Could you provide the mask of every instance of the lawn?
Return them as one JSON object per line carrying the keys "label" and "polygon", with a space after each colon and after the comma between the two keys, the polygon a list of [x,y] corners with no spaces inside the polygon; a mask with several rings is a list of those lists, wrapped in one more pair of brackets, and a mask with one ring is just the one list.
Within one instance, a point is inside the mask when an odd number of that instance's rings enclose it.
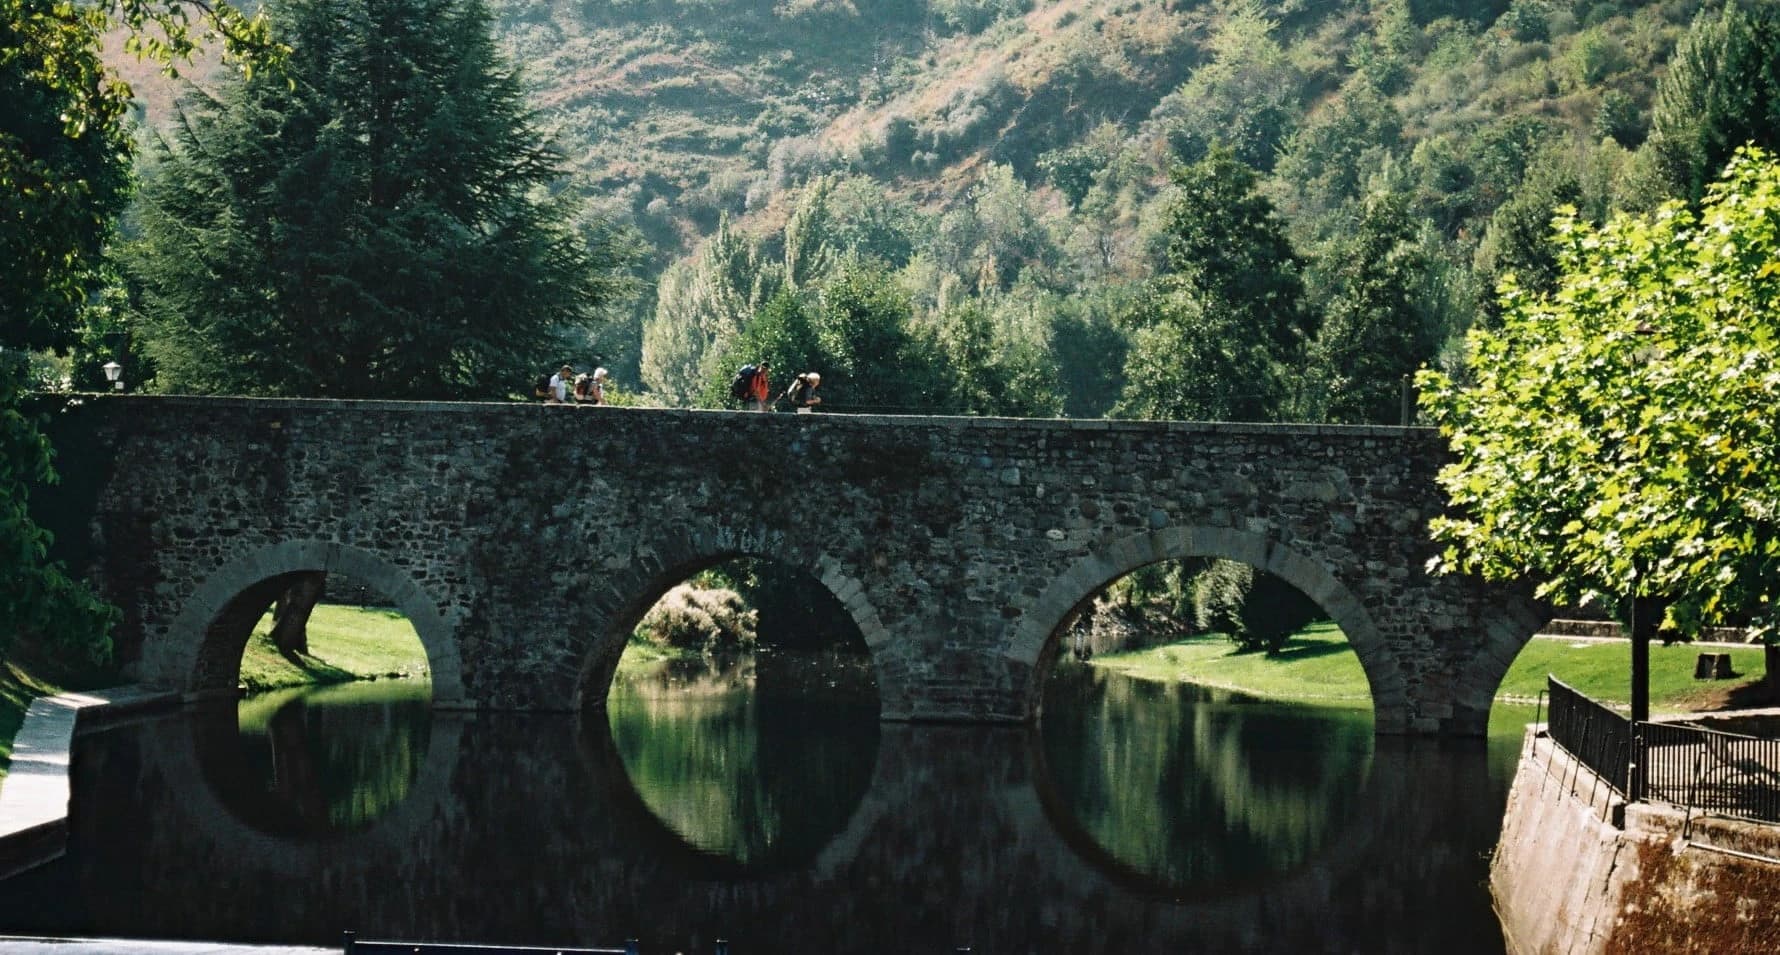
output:
{"label": "lawn", "polygon": [[[1103,655],[1093,664],[1144,679],[1188,682],[1242,691],[1261,697],[1342,705],[1371,705],[1370,691],[1357,658],[1341,631],[1329,622],[1314,624],[1291,639],[1279,654],[1239,653],[1222,634],[1201,635],[1136,652]],[[1562,638],[1536,638],[1526,646],[1512,664],[1496,699],[1531,703],[1545,687],[1547,673],[1600,701],[1624,705],[1629,699],[1629,645],[1622,641],[1585,641]],[[1686,644],[1652,645],[1650,703],[1656,712],[1682,712],[1718,708],[1728,695],[1762,679],[1764,650],[1758,646],[1729,648],[1737,678],[1697,682],[1692,676],[1699,647]]]}
{"label": "lawn", "polygon": [[392,677],[425,679],[430,677],[425,651],[408,619],[397,611],[320,603],[313,612],[308,628],[310,653],[291,659],[279,653],[270,640],[271,614],[262,618],[252,634],[241,665],[240,685],[250,692],[286,687]]}

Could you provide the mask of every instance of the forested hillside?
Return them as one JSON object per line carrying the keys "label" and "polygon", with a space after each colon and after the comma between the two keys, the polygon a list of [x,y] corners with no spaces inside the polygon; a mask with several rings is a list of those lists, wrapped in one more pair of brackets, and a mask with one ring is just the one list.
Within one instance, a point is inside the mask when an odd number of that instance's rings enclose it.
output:
{"label": "forested hillside", "polygon": [[566,160],[565,193],[588,201],[639,280],[577,361],[603,360],[629,392],[672,403],[718,401],[729,369],[752,357],[826,367],[830,408],[1396,421],[1403,376],[1420,363],[1449,361],[1459,332],[1491,311],[1492,288],[1510,270],[1535,286],[1551,267],[1543,236],[1552,210],[1568,202],[1593,219],[1696,189],[1711,174],[1648,144],[1660,83],[1685,36],[1719,20],[1721,0],[1284,0],[886,0],[588,0],[579,3],[488,0],[497,47],[520,72]]}

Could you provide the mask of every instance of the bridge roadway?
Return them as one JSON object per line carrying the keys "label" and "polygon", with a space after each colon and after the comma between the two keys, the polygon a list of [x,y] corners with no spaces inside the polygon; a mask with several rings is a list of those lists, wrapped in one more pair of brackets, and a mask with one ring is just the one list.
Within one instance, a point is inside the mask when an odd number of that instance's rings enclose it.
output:
{"label": "bridge roadway", "polygon": [[1434,431],[1404,428],[734,413],[499,404],[134,397],[83,398],[56,409],[51,430],[64,482],[33,503],[70,563],[126,613],[115,642],[132,678],[198,696],[233,692],[247,632],[294,572],[324,570],[361,581],[391,597],[414,624],[429,655],[438,706],[491,710],[565,710],[599,706],[633,626],[666,590],[699,570],[739,556],[779,559],[805,571],[845,606],[871,650],[885,719],[1017,723],[1034,719],[1062,628],[1103,586],[1151,562],[1202,555],[1243,561],[1281,577],[1317,601],[1349,637],[1369,680],[1379,732],[1482,736],[1492,696],[1509,663],[1546,618],[1522,589],[1427,575],[1427,521],[1444,507],[1433,477],[1446,455]]}

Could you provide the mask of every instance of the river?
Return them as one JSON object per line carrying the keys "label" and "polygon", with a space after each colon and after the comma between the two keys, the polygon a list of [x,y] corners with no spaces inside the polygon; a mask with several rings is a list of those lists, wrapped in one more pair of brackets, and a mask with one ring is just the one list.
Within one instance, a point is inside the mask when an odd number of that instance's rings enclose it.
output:
{"label": "river", "polygon": [[0,885],[0,932],[338,945],[343,929],[367,937],[541,945],[616,945],[635,937],[644,952],[709,953],[722,938],[736,955],[782,951],[984,953],[1240,951],[1502,953],[1503,943],[1484,882],[1527,710],[1499,707],[1488,744],[1375,739],[1369,711],[1274,704],[1192,686],[1147,683],[1080,666],[1062,666],[1048,691],[1037,728],[879,724],[874,703],[847,679],[758,679],[747,669],[707,680],[647,675],[615,688],[607,712],[588,716],[433,713],[424,684],[384,682],[253,697],[231,706],[161,713],[82,735],[77,745],[69,854]]}

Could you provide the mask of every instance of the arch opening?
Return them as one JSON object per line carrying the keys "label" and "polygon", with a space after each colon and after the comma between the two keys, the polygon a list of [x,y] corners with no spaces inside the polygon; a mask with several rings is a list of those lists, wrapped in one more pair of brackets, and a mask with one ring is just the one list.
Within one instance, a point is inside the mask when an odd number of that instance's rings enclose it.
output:
{"label": "arch opening", "polygon": [[1068,815],[1096,852],[1169,894],[1195,893],[1197,887],[1265,880],[1304,864],[1339,834],[1362,805],[1374,751],[1375,707],[1403,689],[1391,681],[1390,651],[1360,602],[1320,562],[1262,537],[1224,529],[1164,531],[1114,545],[1074,566],[1055,587],[1060,597],[1048,633],[1029,632],[1045,761],[1051,767],[1053,810]]}
{"label": "arch opening", "polygon": [[693,562],[661,574],[650,607],[635,615],[622,656],[615,664],[605,700],[612,747],[639,798],[663,825],[701,852],[751,872],[807,864],[844,828],[868,789],[877,758],[879,705],[871,652],[848,607],[809,572],[776,559],[745,556]]}

